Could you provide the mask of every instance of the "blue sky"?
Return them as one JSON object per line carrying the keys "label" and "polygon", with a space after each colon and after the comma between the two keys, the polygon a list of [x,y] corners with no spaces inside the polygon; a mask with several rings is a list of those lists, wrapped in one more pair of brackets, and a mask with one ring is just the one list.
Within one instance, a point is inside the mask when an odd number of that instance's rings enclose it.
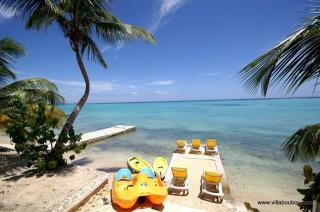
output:
{"label": "blue sky", "polygon": [[[243,88],[237,74],[242,67],[284,38],[299,26],[302,18],[308,15],[306,9],[307,1],[303,0],[174,0],[114,0],[110,7],[112,13],[125,22],[141,26],[153,32],[157,40],[157,45],[146,44],[142,41],[135,41],[122,46],[109,46],[101,41],[97,41],[109,66],[108,70],[104,70],[100,65],[85,60],[92,86],[89,102],[106,102],[207,99],[254,98],[261,97],[259,93],[255,96]],[[27,55],[19,60],[14,69],[18,74],[18,78],[39,77],[48,78],[58,85],[67,102],[75,102],[80,98],[84,89],[84,84],[73,54],[68,43],[56,26],[52,26],[48,31],[35,32],[25,30],[22,21],[8,14],[0,13],[0,37],[9,36],[22,43],[27,48]],[[294,96],[312,96],[312,85],[308,84],[298,91]],[[274,89],[267,97],[281,97],[285,95]]]}

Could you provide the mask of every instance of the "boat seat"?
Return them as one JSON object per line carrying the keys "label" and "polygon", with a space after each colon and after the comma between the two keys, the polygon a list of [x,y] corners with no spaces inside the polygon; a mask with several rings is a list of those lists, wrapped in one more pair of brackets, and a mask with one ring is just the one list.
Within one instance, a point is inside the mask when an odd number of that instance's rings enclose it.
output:
{"label": "boat seat", "polygon": [[116,177],[115,177],[117,181],[124,180],[128,181],[131,180],[132,176],[131,172],[130,170],[126,168],[124,168],[120,169],[116,174]]}
{"label": "boat seat", "polygon": [[155,178],[155,173],[153,172],[154,171],[149,168],[142,168],[140,171],[140,173],[144,173],[145,174],[149,177],[153,179]]}

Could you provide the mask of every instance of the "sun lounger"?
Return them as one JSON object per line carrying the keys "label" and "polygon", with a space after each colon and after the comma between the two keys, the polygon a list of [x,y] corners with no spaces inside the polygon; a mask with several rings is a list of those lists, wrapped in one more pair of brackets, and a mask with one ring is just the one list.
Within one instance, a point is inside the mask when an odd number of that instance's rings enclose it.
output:
{"label": "sun lounger", "polygon": [[186,151],[187,144],[185,140],[177,140],[176,143],[176,152],[181,153],[185,153]]}
{"label": "sun lounger", "polygon": [[201,180],[201,190],[200,194],[203,198],[204,194],[206,194],[215,198],[217,197],[220,202],[222,202],[224,195],[222,190],[222,186],[221,181],[223,175],[215,171],[205,170],[204,169],[203,174]]}
{"label": "sun lounger", "polygon": [[216,139],[207,139],[206,144],[205,150],[205,154],[212,155],[217,154],[218,152],[217,144]]}
{"label": "sun lounger", "polygon": [[192,139],[191,144],[190,154],[191,153],[201,153],[201,140],[199,139]]}
{"label": "sun lounger", "polygon": [[178,190],[179,192],[183,191],[183,195],[187,195],[189,192],[189,180],[187,168],[177,167],[171,167],[172,173],[172,178],[170,184],[168,188],[169,193],[173,193],[173,190]]}

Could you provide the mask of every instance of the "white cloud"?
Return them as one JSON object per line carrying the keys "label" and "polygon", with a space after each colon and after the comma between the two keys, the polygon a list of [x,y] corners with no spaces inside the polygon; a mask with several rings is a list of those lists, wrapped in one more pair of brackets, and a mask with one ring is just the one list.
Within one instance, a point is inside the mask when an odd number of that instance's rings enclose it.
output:
{"label": "white cloud", "polygon": [[221,74],[220,72],[212,72],[210,73],[202,74],[199,76],[206,77],[210,77],[222,75]]}
{"label": "white cloud", "polygon": [[163,95],[168,94],[166,92],[158,90],[154,91],[154,94],[159,95]]}
{"label": "white cloud", "polygon": [[131,94],[134,95],[138,95],[139,93],[135,91],[132,91]]}
{"label": "white cloud", "polygon": [[[93,92],[103,92],[110,91],[114,90],[114,84],[106,81],[91,81],[90,84],[90,86]],[[59,85],[73,87],[85,87],[85,85],[84,81],[63,80],[50,80],[53,82]]]}
{"label": "white cloud", "polygon": [[170,14],[171,14],[181,8],[188,0],[162,0],[159,9],[157,12],[155,20],[154,19],[153,23],[149,29],[149,30],[153,32],[157,30],[157,29],[166,17]]}
{"label": "white cloud", "polygon": [[98,82],[96,81],[95,83],[95,81],[91,83],[91,86],[93,90],[98,91],[110,91],[114,90],[114,85],[112,83],[106,82]]}
{"label": "white cloud", "polygon": [[129,87],[128,88],[132,89],[136,89],[139,88],[135,85],[129,84],[125,86]]}
{"label": "white cloud", "polygon": [[172,85],[174,82],[174,80],[160,80],[156,81],[153,81],[145,84],[148,86],[159,86]]}
{"label": "white cloud", "polygon": [[67,86],[80,87],[84,87],[85,85],[86,84],[82,81],[65,80],[64,80],[49,80],[59,85]]}

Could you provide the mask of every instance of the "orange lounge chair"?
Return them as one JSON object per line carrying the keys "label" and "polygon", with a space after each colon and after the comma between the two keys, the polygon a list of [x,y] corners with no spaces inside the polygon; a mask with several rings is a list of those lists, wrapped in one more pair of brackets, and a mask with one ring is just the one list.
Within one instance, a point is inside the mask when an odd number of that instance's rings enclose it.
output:
{"label": "orange lounge chair", "polygon": [[221,202],[222,202],[224,195],[224,194],[222,190],[222,186],[221,182],[222,178],[223,175],[215,171],[209,170],[204,170],[203,173],[201,180],[201,191],[200,193],[202,197],[204,195],[202,194],[207,194],[211,196],[218,197]]}
{"label": "orange lounge chair", "polygon": [[207,154],[213,155],[218,153],[218,151],[216,139],[207,139],[206,143],[205,152]]}
{"label": "orange lounge chair", "polygon": [[179,167],[171,167],[172,174],[172,178],[170,183],[168,187],[169,192],[172,192],[172,189],[177,189],[175,190],[183,191],[183,195],[187,195],[189,192],[189,184],[190,180],[189,180],[187,168]]}
{"label": "orange lounge chair", "polygon": [[185,153],[186,151],[187,144],[185,140],[177,140],[176,143],[176,152]]}
{"label": "orange lounge chair", "polygon": [[191,147],[190,152],[199,153],[201,153],[201,140],[199,139],[192,139],[191,143]]}

